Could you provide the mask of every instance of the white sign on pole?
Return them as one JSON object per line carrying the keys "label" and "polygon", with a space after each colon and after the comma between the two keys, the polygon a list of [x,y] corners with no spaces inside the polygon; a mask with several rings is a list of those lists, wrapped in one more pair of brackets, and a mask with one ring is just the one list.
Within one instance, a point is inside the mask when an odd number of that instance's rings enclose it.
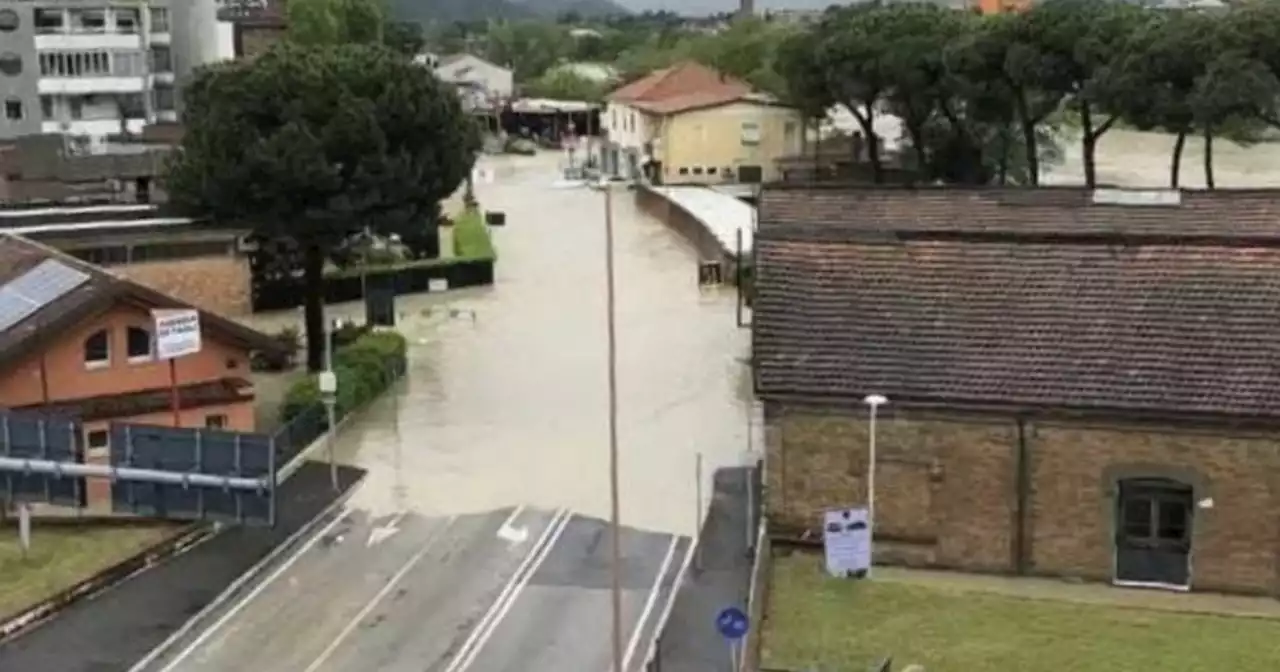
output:
{"label": "white sign on pole", "polygon": [[868,523],[868,513],[866,508],[852,508],[831,510],[824,513],[824,546],[827,572],[833,576],[842,577],[864,573],[871,568],[871,533]]}
{"label": "white sign on pole", "polygon": [[20,546],[24,557],[29,552],[31,545],[31,513],[29,504],[25,503],[19,503],[19,534]]}
{"label": "white sign on pole", "polygon": [[199,352],[202,348],[199,310],[189,309],[180,310],[153,310],[153,317],[155,325],[156,355],[158,359],[172,359]]}

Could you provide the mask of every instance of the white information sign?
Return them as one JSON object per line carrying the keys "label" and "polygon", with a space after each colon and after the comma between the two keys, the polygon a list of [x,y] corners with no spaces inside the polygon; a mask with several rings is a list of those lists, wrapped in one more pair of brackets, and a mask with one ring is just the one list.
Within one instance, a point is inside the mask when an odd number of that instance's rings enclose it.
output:
{"label": "white information sign", "polygon": [[871,535],[866,508],[853,508],[825,511],[823,523],[825,559],[828,573],[836,577],[846,577],[867,572],[871,566]]}
{"label": "white information sign", "polygon": [[155,325],[155,344],[157,359],[172,359],[199,352],[202,347],[199,311],[191,309],[181,310],[153,310],[153,317]]}

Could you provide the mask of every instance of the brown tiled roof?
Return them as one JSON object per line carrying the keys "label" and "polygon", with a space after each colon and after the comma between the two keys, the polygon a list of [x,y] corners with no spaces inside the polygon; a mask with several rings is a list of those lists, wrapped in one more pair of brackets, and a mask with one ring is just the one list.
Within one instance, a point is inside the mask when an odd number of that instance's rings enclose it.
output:
{"label": "brown tiled roof", "polygon": [[[799,208],[795,194],[808,194],[825,219],[782,224],[776,192],[756,240],[756,292],[753,334],[758,391],[765,397],[791,395],[851,400],[874,392],[908,403],[1280,419],[1280,247],[1247,239],[1169,240],[1167,232],[1179,226],[1273,235],[1280,226],[1280,192],[1267,199],[1259,192],[1218,197],[1225,205],[1211,209],[1212,195],[1186,195],[1198,218],[1167,207],[1165,217],[1118,214],[1113,220],[1060,208],[1052,213],[1030,206],[1042,219],[1019,219],[974,192],[918,194],[881,189],[843,198],[849,217],[839,218],[831,206],[842,197],[803,190],[785,198],[787,207]],[[990,230],[1043,232],[1071,226],[1128,232],[1108,238],[1096,235],[1049,237],[991,236]],[[907,237],[867,235],[871,227],[912,232]],[[1073,199],[1069,192],[1052,190],[1045,198]]]}
{"label": "brown tiled roof", "polygon": [[[1272,190],[1181,191],[1181,205],[1134,205],[1094,204],[1094,190],[1076,187],[1021,188],[875,187],[846,185],[820,186],[767,185],[760,196],[759,219],[761,230],[777,226],[815,226],[817,231],[844,230],[887,230],[923,233],[933,232],[1043,234],[1158,235],[1280,238],[1280,192]],[[1152,192],[1140,190],[1107,190],[1098,197],[1113,201],[1118,193],[1132,199]]]}
{"label": "brown tiled roof", "polygon": [[656,101],[638,101],[632,104],[635,108],[660,115],[667,115],[719,106],[741,101],[753,102],[759,105],[781,105],[777,100],[765,95],[748,92],[738,92],[723,89],[718,91],[697,92]]}
{"label": "brown tiled roof", "polygon": [[661,103],[685,97],[689,102],[699,101],[694,107],[701,107],[729,102],[751,94],[752,88],[742,81],[729,77],[698,63],[690,61],[654,72],[640,79],[623,86],[609,94],[608,100],[641,106],[659,107]]}
{"label": "brown tiled roof", "polygon": [[[88,281],[57,299],[17,324],[0,332],[0,365],[4,365],[36,349],[48,338],[110,308],[120,301],[132,302],[146,308],[200,308],[23,237],[0,232],[0,286],[11,281],[45,260],[52,258],[89,275]],[[202,325],[229,342],[250,350],[272,352],[280,350],[281,345],[274,337],[244,326],[232,320],[202,309],[201,314]]]}

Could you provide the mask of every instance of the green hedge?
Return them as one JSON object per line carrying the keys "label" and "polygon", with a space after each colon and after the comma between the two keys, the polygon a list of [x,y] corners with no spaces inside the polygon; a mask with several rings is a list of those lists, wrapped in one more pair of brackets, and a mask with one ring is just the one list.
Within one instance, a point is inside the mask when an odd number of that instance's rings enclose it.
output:
{"label": "green hedge", "polygon": [[484,220],[484,213],[478,208],[469,208],[455,218],[452,243],[454,259],[461,261],[496,260],[496,251],[493,245],[488,228]]}
{"label": "green hedge", "polygon": [[[364,334],[350,344],[339,347],[334,353],[334,368],[338,381],[336,413],[338,419],[378,396],[405,370],[407,343],[404,337],[394,332],[380,331]],[[323,408],[317,376],[312,375],[294,384],[287,392],[280,412],[282,422],[287,423],[309,411]]]}

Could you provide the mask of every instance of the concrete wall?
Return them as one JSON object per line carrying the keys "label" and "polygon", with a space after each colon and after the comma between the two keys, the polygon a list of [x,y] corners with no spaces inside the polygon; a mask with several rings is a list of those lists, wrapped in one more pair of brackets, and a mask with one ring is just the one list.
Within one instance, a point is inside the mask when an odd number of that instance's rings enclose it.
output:
{"label": "concrete wall", "polygon": [[[908,412],[883,416],[877,430],[877,559],[884,562],[991,572],[1010,572],[1111,580],[1116,478],[1170,477],[1193,486],[1196,500],[1213,499],[1213,508],[1196,510],[1192,538],[1192,584],[1196,589],[1275,594],[1280,590],[1280,528],[1274,521],[1280,509],[1280,453],[1274,437],[1224,434],[1167,428],[1041,421],[983,417],[928,415]],[[771,403],[766,406],[767,477],[766,500],[771,522],[782,533],[818,530],[824,509],[864,504],[868,430],[863,405],[853,402],[842,408]]]}
{"label": "concrete wall", "polygon": [[[0,141],[40,131],[42,119],[39,96],[40,69],[35,44],[34,7],[31,2],[0,1],[0,11],[14,12],[19,20],[15,30],[0,33],[0,58],[17,56],[21,69],[18,74],[10,74],[0,71]],[[16,101],[22,105],[22,120],[12,120],[7,118],[5,107],[7,101]]]}

